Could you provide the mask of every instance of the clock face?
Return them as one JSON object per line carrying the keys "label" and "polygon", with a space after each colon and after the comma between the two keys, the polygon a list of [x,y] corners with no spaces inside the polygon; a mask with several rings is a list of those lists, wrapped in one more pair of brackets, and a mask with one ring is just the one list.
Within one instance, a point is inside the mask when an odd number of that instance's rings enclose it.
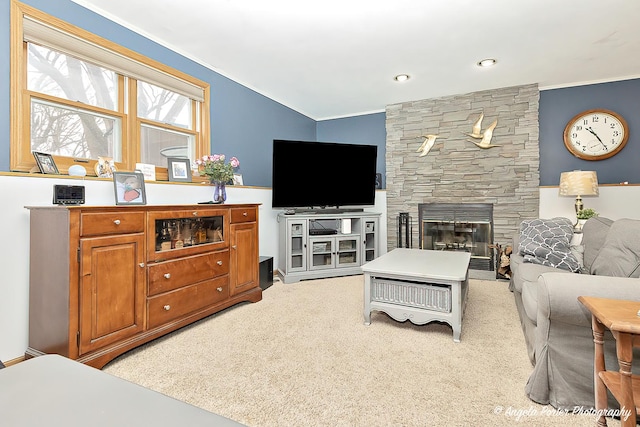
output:
{"label": "clock face", "polygon": [[611,157],[616,154],[625,146],[629,135],[626,121],[619,114],[608,110],[599,109],[582,112],[569,121],[565,128],[564,135],[564,143],[567,149],[579,158],[587,160],[601,160]]}

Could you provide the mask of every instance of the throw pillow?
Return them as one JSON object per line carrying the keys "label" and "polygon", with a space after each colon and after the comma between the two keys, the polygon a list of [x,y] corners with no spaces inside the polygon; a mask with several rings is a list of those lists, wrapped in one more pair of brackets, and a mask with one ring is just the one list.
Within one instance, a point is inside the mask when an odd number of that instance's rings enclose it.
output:
{"label": "throw pillow", "polygon": [[613,220],[603,217],[595,217],[587,220],[583,227],[583,235],[581,244],[584,245],[584,267],[590,272],[592,265],[605,241]]}
{"label": "throw pillow", "polygon": [[614,222],[609,229],[604,243],[602,246],[591,267],[591,273],[597,275],[621,277],[632,277],[636,278],[640,277],[640,220],[621,219]]}
{"label": "throw pillow", "polygon": [[529,262],[576,272],[580,270],[580,264],[570,249],[570,242],[573,235],[573,226],[572,221],[567,218],[558,217],[550,219],[543,219],[523,220],[520,229],[519,252],[524,258],[524,262]]}

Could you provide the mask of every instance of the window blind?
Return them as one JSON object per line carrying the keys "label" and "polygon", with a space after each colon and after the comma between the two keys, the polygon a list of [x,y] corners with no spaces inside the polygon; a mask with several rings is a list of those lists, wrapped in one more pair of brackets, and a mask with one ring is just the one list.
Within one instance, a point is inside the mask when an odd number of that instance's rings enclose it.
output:
{"label": "window blind", "polygon": [[107,48],[47,24],[25,15],[23,19],[23,40],[57,50],[114,71],[131,78],[142,80],[178,93],[200,102],[204,102],[204,91],[201,87],[143,63]]}

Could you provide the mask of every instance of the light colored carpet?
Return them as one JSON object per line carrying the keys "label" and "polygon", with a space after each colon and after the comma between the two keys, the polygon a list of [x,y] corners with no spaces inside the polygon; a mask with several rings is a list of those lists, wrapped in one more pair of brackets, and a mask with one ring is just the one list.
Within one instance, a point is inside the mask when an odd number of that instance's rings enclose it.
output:
{"label": "light colored carpet", "polygon": [[[277,427],[288,426],[510,426],[518,424],[537,426],[594,426],[593,414],[560,414],[551,407],[534,404],[524,395],[524,387],[531,370],[513,298],[505,281],[472,280],[459,343],[453,343],[451,327],[438,323],[419,326],[395,321],[383,313],[373,312],[371,326],[363,325],[363,279],[362,275],[285,284],[278,282],[264,292],[262,302],[241,304],[131,351],[107,365],[104,371],[251,426]],[[620,422],[613,420],[608,425],[617,426]]]}

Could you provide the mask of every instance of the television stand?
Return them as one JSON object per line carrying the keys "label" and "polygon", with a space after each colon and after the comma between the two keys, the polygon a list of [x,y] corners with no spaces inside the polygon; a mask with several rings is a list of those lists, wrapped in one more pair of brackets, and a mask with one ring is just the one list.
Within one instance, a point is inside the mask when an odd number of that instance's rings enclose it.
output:
{"label": "television stand", "polygon": [[379,253],[378,247],[380,238],[378,233],[380,213],[335,211],[331,208],[330,213],[324,210],[292,214],[282,213],[278,215],[280,241],[277,273],[283,283],[293,283],[302,280],[351,275],[362,274],[361,265],[376,258]]}

